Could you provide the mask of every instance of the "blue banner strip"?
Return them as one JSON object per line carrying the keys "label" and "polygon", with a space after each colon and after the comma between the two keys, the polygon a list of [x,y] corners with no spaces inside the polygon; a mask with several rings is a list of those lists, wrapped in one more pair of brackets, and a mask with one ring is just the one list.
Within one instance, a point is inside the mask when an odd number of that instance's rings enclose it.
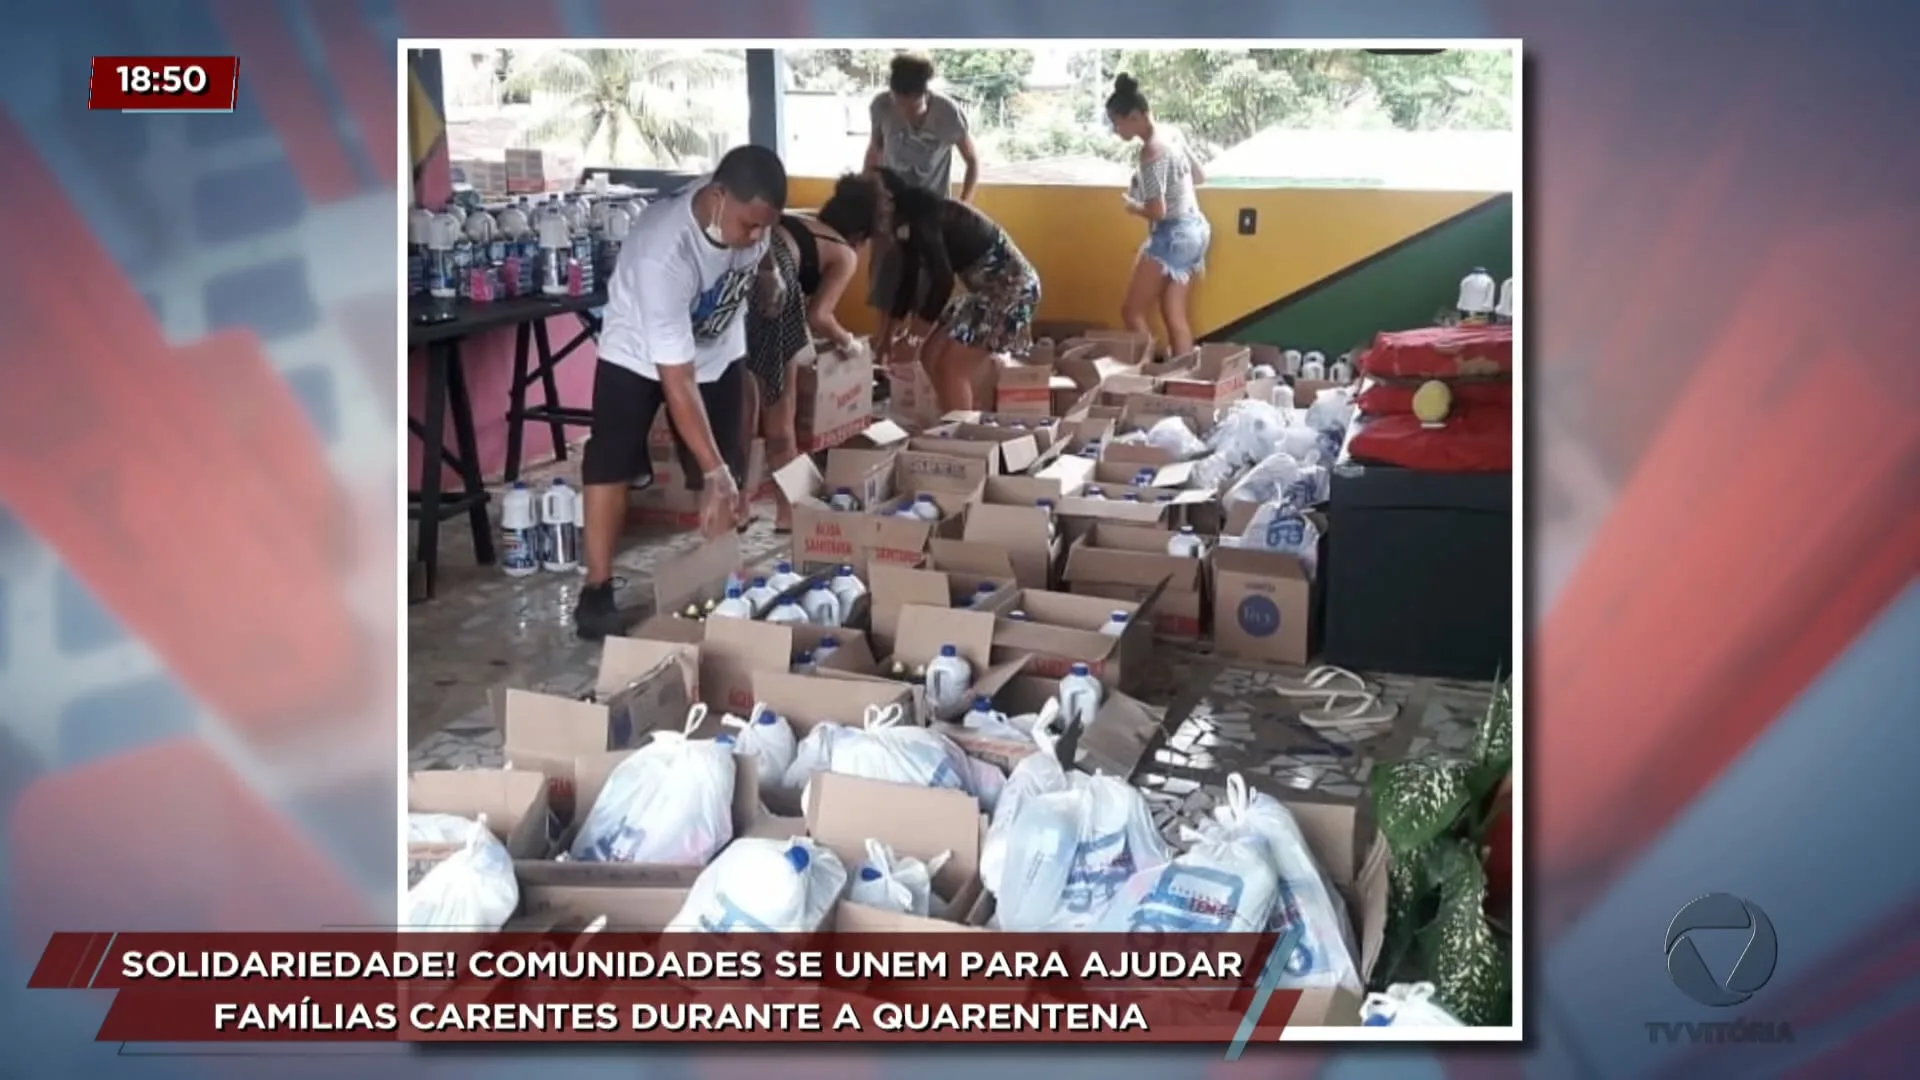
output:
{"label": "blue banner strip", "polygon": [[1244,1015],[1234,1039],[1228,1047],[1226,1061],[1237,1061],[1257,1027],[1271,997],[1282,977],[1288,960],[1294,953],[1302,936],[1303,926],[1296,924],[1289,927],[1268,955],[1248,1010]]}

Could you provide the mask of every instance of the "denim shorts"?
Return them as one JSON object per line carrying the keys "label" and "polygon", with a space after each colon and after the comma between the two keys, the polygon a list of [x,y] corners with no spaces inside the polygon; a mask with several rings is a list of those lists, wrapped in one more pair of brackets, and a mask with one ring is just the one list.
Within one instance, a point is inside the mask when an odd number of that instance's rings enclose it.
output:
{"label": "denim shorts", "polygon": [[1210,224],[1204,216],[1194,214],[1175,218],[1164,218],[1152,225],[1142,251],[1160,265],[1171,279],[1183,283],[1202,270],[1210,243]]}

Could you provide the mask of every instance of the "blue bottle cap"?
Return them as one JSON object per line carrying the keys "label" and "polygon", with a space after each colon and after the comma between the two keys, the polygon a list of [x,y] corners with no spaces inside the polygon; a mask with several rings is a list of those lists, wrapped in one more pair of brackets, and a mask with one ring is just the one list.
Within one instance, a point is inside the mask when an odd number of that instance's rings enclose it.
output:
{"label": "blue bottle cap", "polygon": [[940,646],[939,655],[944,658],[948,658],[957,657],[957,646],[950,644]]}
{"label": "blue bottle cap", "polygon": [[810,650],[802,650],[796,654],[794,662],[799,665],[806,665],[814,662],[814,653]]}
{"label": "blue bottle cap", "polygon": [[[761,725],[772,725],[780,722],[781,717],[770,710],[764,710],[760,713],[757,723]],[[802,655],[805,661],[811,661],[811,653],[803,653]]]}
{"label": "blue bottle cap", "polygon": [[737,585],[729,585],[725,591],[726,597],[730,599],[741,598],[742,594],[742,589]]}
{"label": "blue bottle cap", "polygon": [[752,580],[752,586],[756,588],[766,587],[768,584],[768,578],[764,576],[755,576]]}
{"label": "blue bottle cap", "polygon": [[1123,501],[1139,502],[1139,494],[1130,492],[1123,495]]}
{"label": "blue bottle cap", "polygon": [[810,866],[811,856],[807,849],[798,845],[794,845],[785,850],[785,858],[796,872],[805,873]]}
{"label": "blue bottle cap", "polygon": [[1114,623],[1125,623],[1129,621],[1129,616],[1126,612],[1120,611],[1111,612],[1110,621]]}
{"label": "blue bottle cap", "polygon": [[873,866],[869,865],[863,865],[860,870],[860,880],[868,882],[880,881],[883,876],[882,872]]}
{"label": "blue bottle cap", "polygon": [[824,635],[820,640],[819,644],[821,648],[837,648],[839,644],[836,637],[832,635]]}
{"label": "blue bottle cap", "polygon": [[991,703],[990,698],[983,696],[976,696],[973,702],[972,709],[977,712],[987,712],[991,711]]}
{"label": "blue bottle cap", "polygon": [[975,588],[976,595],[985,595],[993,593],[997,591],[997,586],[990,582],[982,582]]}
{"label": "blue bottle cap", "polygon": [[843,575],[854,575],[856,569],[850,564],[843,564],[838,568],[838,572]]}
{"label": "blue bottle cap", "polygon": [[924,493],[917,495],[915,501],[920,503],[935,504],[937,500],[930,494]]}
{"label": "blue bottle cap", "polygon": [[552,481],[552,486],[561,487],[567,486],[564,478],[560,477],[555,477]]}
{"label": "blue bottle cap", "polygon": [[840,487],[836,487],[834,491],[835,494],[852,494],[851,487],[842,486]]}
{"label": "blue bottle cap", "polygon": [[793,572],[793,567],[791,563],[783,560],[776,563],[775,570],[777,574],[788,574]]}
{"label": "blue bottle cap", "polygon": [[1073,663],[1070,668],[1070,674],[1074,676],[1086,676],[1090,675],[1090,667],[1085,663]]}
{"label": "blue bottle cap", "polygon": [[1055,504],[1054,500],[1046,498],[1036,499],[1036,507],[1050,510],[1054,508]]}
{"label": "blue bottle cap", "polygon": [[527,490],[527,486],[525,482],[521,481],[515,481],[512,486],[514,490]]}

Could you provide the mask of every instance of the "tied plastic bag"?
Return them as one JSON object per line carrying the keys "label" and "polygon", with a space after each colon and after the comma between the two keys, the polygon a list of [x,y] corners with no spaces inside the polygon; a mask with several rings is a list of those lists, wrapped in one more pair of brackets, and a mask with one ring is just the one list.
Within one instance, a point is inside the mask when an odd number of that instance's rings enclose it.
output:
{"label": "tied plastic bag", "polygon": [[1292,555],[1299,559],[1311,577],[1316,572],[1319,535],[1318,528],[1297,508],[1283,502],[1263,503],[1255,512],[1238,540],[1238,547],[1279,552]]}
{"label": "tied plastic bag", "polygon": [[701,873],[690,888],[686,902],[666,928],[670,932],[768,932],[805,933],[819,931],[847,885],[846,867],[833,852],[802,836],[786,840],[744,837],[727,846]]}
{"label": "tied plastic bag", "polygon": [[410,930],[498,930],[512,917],[520,901],[511,857],[505,846],[488,828],[484,814],[476,820],[465,822],[464,845],[434,867],[406,895],[404,926]]}
{"label": "tied plastic bag", "polygon": [[1154,423],[1146,432],[1145,443],[1173,455],[1178,460],[1184,461],[1203,456],[1209,449],[1207,443],[1196,436],[1182,417],[1168,416]]}
{"label": "tied plastic bag", "polygon": [[1276,451],[1260,461],[1229,489],[1224,498],[1229,502],[1251,502],[1260,503],[1281,501],[1283,494],[1300,476],[1302,465],[1286,451]]}
{"label": "tied plastic bag", "polygon": [[1354,414],[1353,391],[1350,387],[1333,387],[1320,390],[1307,410],[1306,417],[1307,426],[1319,431],[1344,431],[1349,425]]}
{"label": "tied plastic bag", "polygon": [[704,865],[731,840],[735,769],[731,748],[724,743],[689,738],[708,716],[706,706],[698,703],[689,710],[683,732],[654,732],[651,741],[625,758],[612,771],[582,825],[569,853],[578,861],[651,863],[670,865]]}
{"label": "tied plastic bag", "polygon": [[815,772],[830,771],[834,746],[841,741],[858,737],[858,732],[843,725],[831,722],[824,722],[815,726],[799,743],[781,786],[790,790],[804,790]]}
{"label": "tied plastic bag", "polygon": [[445,845],[450,846],[466,842],[474,820],[456,814],[438,813],[408,813],[408,844],[413,845]]}
{"label": "tied plastic bag", "polygon": [[1280,882],[1260,836],[1221,830],[1201,832],[1185,828],[1181,837],[1191,847],[1162,867],[1146,870],[1130,878],[1103,918],[1099,930],[1116,933],[1151,932],[1172,933],[1259,932],[1266,928],[1280,899]]}
{"label": "tied plastic bag", "polygon": [[1233,403],[1207,440],[1211,450],[1227,457],[1235,469],[1265,459],[1273,453],[1283,430],[1287,427],[1286,416],[1272,404],[1257,400],[1243,400]]}
{"label": "tied plastic bag", "polygon": [[826,768],[832,772],[916,786],[953,789],[976,795],[971,767],[965,754],[947,738],[927,728],[904,723],[904,711],[898,704],[881,707],[868,706],[861,729],[850,737],[835,738]]}
{"label": "tied plastic bag", "polygon": [[1194,464],[1190,474],[1194,488],[1202,489],[1217,489],[1226,483],[1232,477],[1239,467],[1234,458],[1225,453],[1215,452],[1203,458]]}
{"label": "tied plastic bag", "polygon": [[1369,993],[1361,1008],[1362,1026],[1437,1027],[1459,1027],[1465,1025],[1434,1001],[1435,988],[1433,983],[1412,983],[1390,985],[1385,993]]}
{"label": "tied plastic bag", "polygon": [[1358,991],[1362,986],[1354,960],[1355,950],[1346,905],[1314,858],[1299,827],[1286,807],[1271,796],[1250,790],[1238,773],[1228,776],[1226,799],[1200,829],[1202,835],[1257,839],[1277,874],[1279,895],[1267,929],[1280,934],[1297,925],[1301,930],[1300,942],[1285,963],[1278,987],[1290,989],[1342,986]]}
{"label": "tied plastic bag", "polygon": [[757,775],[770,787],[783,784],[797,754],[796,739],[790,723],[758,702],[746,719],[731,715],[723,716],[722,725],[736,730],[735,752],[754,761]]}
{"label": "tied plastic bag", "polygon": [[1321,457],[1322,441],[1319,431],[1302,424],[1295,426],[1290,426],[1282,431],[1276,443],[1276,453],[1285,453],[1303,465],[1323,465],[1332,459]]}
{"label": "tied plastic bag", "polygon": [[932,879],[951,858],[951,852],[943,852],[927,861],[897,855],[891,848],[877,840],[869,839],[866,843],[867,859],[854,874],[847,890],[847,901],[869,907],[925,917],[932,914]]}

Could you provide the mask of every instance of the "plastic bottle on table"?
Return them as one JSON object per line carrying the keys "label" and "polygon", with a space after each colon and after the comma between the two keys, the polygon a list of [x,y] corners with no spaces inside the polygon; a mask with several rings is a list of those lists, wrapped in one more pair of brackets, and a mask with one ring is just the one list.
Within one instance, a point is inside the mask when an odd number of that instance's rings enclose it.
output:
{"label": "plastic bottle on table", "polygon": [[709,613],[711,617],[727,617],[750,618],[754,615],[752,605],[745,599],[741,588],[730,586],[726,591],[724,599]]}
{"label": "plastic bottle on table", "polygon": [[1082,492],[1082,497],[1093,500],[1104,500],[1106,497],[1102,488],[1098,486],[1089,486]]}
{"label": "plastic bottle on table", "polygon": [[565,219],[556,213],[543,214],[537,229],[539,238],[541,267],[540,278],[540,291],[547,296],[566,296],[570,290],[568,267],[571,257],[572,240]]}
{"label": "plastic bottle on table", "polygon": [[517,577],[530,575],[539,568],[537,527],[533,497],[525,483],[516,481],[503,498],[501,521],[502,538],[501,567],[507,575]]}
{"label": "plastic bottle on table", "polygon": [[1076,663],[1070,666],[1069,674],[1060,680],[1057,693],[1063,727],[1077,722],[1084,728],[1092,725],[1103,699],[1103,687],[1098,678],[1092,675],[1090,668],[1086,663]]}
{"label": "plastic bottle on table", "polygon": [[556,477],[547,491],[541,495],[540,513],[543,536],[543,567],[550,571],[569,571],[578,566],[579,516],[580,500],[564,479]]}
{"label": "plastic bottle on table", "polygon": [[435,299],[450,300],[458,296],[458,283],[453,251],[457,241],[462,236],[460,223],[453,215],[444,212],[434,217],[432,226],[428,233],[427,276],[429,295]]}
{"label": "plastic bottle on table", "polygon": [[1352,383],[1354,376],[1354,368],[1350,354],[1343,354],[1328,367],[1328,378],[1337,384],[1346,385]]}
{"label": "plastic bottle on table", "polygon": [[1169,537],[1166,547],[1166,554],[1179,557],[1191,558],[1200,556],[1204,550],[1204,544],[1193,526],[1182,526],[1179,531]]}
{"label": "plastic bottle on table", "polygon": [[1296,349],[1287,349],[1282,352],[1282,372],[1288,376],[1296,376],[1300,374],[1303,358],[1301,351]]}

